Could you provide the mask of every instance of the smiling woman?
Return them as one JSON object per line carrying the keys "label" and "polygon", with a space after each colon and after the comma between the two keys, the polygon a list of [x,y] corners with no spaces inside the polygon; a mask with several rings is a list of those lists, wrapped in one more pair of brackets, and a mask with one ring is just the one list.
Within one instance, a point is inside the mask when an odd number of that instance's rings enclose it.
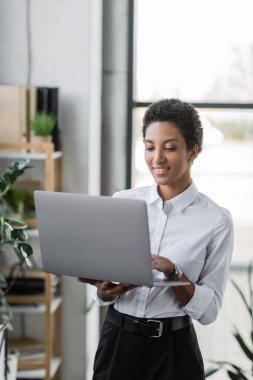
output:
{"label": "smiling woman", "polygon": [[[252,0],[233,1],[223,0],[206,1],[198,0],[179,0],[175,2],[164,0],[135,0],[134,61],[134,84],[132,144],[131,186],[136,187],[148,186],[154,182],[144,158],[143,139],[140,126],[147,106],[159,98],[177,96],[188,101],[198,109],[202,124],[204,137],[203,150],[191,168],[191,174],[199,191],[209,196],[217,203],[230,210],[235,224],[235,246],[232,264],[232,270],[237,274],[239,283],[244,283],[247,265],[252,256],[253,236],[252,232],[253,220],[253,102],[253,35],[250,28],[253,8]],[[230,337],[230,326],[226,323],[229,319],[235,325],[243,314],[241,308],[234,305],[234,297],[229,286],[224,299],[224,304],[217,323],[204,328],[200,324],[195,325],[199,337],[206,366],[210,366],[208,360],[225,360],[233,362],[242,362],[244,358]],[[215,374],[213,379],[222,380],[227,376],[223,374]],[[197,267],[202,264],[197,261],[193,265]],[[241,325],[247,331],[243,319]]]}
{"label": "smiling woman", "polygon": [[219,206],[203,194],[199,193],[191,177],[191,166],[202,147],[202,128],[197,111],[193,106],[177,99],[164,99],[152,104],[146,111],[143,121],[143,135],[145,147],[145,159],[154,181],[153,185],[130,189],[118,192],[114,196],[118,198],[141,199],[146,200],[148,213],[152,265],[154,276],[181,281],[180,286],[160,287],[133,287],[123,284],[111,285],[108,281],[80,279],[81,282],[89,283],[97,288],[94,297],[99,306],[110,305],[102,331],[95,359],[93,380],[163,380],[172,379],[183,380],[187,379],[204,380],[204,366],[192,319],[203,325],[210,324],[216,319],[220,309],[227,281],[233,246],[233,224],[229,211]]}

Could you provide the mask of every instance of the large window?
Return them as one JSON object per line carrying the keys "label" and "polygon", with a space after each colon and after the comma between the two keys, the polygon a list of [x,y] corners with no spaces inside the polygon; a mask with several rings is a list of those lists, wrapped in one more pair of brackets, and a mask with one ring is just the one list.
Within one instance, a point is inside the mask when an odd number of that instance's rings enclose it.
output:
{"label": "large window", "polygon": [[[235,227],[235,248],[232,263],[232,274],[246,289],[245,272],[237,270],[245,268],[252,257],[253,235],[253,69],[253,38],[251,23],[253,4],[251,0],[232,1],[224,0],[205,1],[201,0],[135,0],[134,59],[134,90],[133,109],[131,178],[132,186],[142,186],[152,183],[152,178],[148,172],[144,160],[144,150],[141,133],[143,115],[148,104],[163,97],[176,97],[192,103],[198,108],[204,129],[204,148],[192,167],[192,176],[199,190],[209,196],[218,203],[231,211]],[[232,324],[242,320],[243,311],[229,283],[219,320],[209,327],[196,325],[207,367],[207,359],[232,360],[238,364],[239,357],[242,364],[244,359],[231,335]],[[246,322],[241,324],[242,333],[247,337],[250,328]],[[210,378],[214,380],[226,379],[226,374],[218,373]]]}
{"label": "large window", "polygon": [[251,0],[243,0],[239,2],[235,0],[176,0],[135,0],[135,6],[135,71],[135,101],[148,101],[162,97],[178,97],[189,101],[224,102],[252,102],[253,96],[253,44],[252,21],[253,4]]}

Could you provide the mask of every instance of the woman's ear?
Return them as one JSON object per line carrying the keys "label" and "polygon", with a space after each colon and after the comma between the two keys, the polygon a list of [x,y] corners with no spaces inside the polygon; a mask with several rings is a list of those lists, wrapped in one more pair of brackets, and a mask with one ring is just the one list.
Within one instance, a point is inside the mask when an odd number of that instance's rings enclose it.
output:
{"label": "woman's ear", "polygon": [[189,157],[188,155],[189,162],[193,162],[194,159],[198,156],[199,152],[199,146],[200,145],[196,144],[195,145],[191,151],[189,151]]}

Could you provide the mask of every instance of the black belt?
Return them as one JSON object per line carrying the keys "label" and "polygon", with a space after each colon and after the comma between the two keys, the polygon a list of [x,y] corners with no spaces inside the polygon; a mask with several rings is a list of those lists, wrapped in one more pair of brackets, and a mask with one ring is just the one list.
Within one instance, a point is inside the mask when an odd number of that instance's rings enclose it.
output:
{"label": "black belt", "polygon": [[159,319],[153,318],[148,319],[146,318],[139,318],[129,315],[124,314],[117,311],[112,307],[109,307],[106,318],[108,321],[134,334],[148,337],[159,338],[163,336],[169,332],[178,330],[187,326],[192,323],[191,319],[188,315],[168,318],[163,318]]}

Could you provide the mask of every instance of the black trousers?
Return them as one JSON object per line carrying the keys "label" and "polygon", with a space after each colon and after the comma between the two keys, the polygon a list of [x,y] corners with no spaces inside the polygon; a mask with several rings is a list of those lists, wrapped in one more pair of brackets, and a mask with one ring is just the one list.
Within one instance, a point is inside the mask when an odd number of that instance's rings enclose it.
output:
{"label": "black trousers", "polygon": [[176,331],[169,331],[163,336],[159,338],[155,338],[137,335],[117,326],[106,319],[103,326],[97,351],[95,356],[93,380],[204,380],[204,366],[195,331],[192,324]]}

